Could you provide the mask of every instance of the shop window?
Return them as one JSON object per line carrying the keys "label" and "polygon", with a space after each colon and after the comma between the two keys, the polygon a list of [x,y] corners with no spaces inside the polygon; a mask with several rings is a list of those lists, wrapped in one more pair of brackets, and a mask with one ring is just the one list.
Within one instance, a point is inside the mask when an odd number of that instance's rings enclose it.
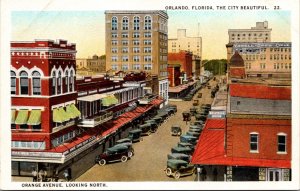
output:
{"label": "shop window", "polygon": [[11,94],[14,95],[16,94],[16,73],[12,71],[10,72],[11,76]]}

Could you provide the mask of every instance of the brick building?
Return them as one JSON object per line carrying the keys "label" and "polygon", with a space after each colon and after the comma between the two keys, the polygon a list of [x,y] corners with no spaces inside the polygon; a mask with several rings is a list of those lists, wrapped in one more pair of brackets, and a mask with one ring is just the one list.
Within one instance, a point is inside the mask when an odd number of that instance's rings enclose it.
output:
{"label": "brick building", "polygon": [[180,64],[181,66],[180,71],[181,69],[181,74],[183,78],[183,82],[192,79],[193,75],[192,72],[192,65],[193,55],[189,52],[185,51],[181,51],[178,53],[168,53],[168,63],[169,65],[176,64]]}
{"label": "brick building", "polygon": [[181,70],[180,72],[181,65],[179,64],[169,64],[168,67],[168,75],[169,85],[170,87],[174,87],[180,85],[182,83],[180,78],[181,76]]}

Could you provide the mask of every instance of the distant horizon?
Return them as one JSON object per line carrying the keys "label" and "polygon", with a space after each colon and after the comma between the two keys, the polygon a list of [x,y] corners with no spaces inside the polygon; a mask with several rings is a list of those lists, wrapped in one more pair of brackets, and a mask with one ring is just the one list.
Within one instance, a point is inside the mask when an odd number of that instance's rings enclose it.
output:
{"label": "distant horizon", "polygon": [[[222,11],[215,12],[207,11],[167,11],[169,17],[168,24],[168,38],[171,39],[177,38],[177,29],[186,29],[186,35],[189,37],[195,37],[199,35],[202,39],[202,59],[226,59],[226,48],[225,46],[228,42],[228,29],[249,29],[255,26],[257,22],[268,21],[268,28],[272,28],[271,37],[272,42],[291,42],[291,15],[290,11],[267,11],[245,12],[241,15],[239,11],[230,12]],[[96,54],[97,56],[105,55],[105,16],[104,11],[12,11],[12,41],[33,41],[36,39],[47,39],[54,40],[63,39],[68,41],[68,43],[75,43],[77,51],[76,58],[86,58],[91,57]],[[238,13],[239,17],[232,17]],[[198,32],[198,22],[200,27]]]}

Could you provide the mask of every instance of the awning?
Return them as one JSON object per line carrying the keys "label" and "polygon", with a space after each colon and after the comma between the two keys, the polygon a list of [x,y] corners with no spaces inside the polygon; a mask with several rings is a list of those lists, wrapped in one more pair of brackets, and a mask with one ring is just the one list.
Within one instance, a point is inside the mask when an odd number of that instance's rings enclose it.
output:
{"label": "awning", "polygon": [[19,124],[20,125],[25,124],[27,123],[28,115],[28,110],[19,110],[18,113],[17,117],[15,121],[15,124]]}
{"label": "awning", "polygon": [[39,125],[41,122],[41,110],[32,110],[30,114],[30,116],[27,123],[29,125]]}
{"label": "awning", "polygon": [[72,105],[67,105],[66,110],[67,113],[69,117],[73,119],[80,116],[81,114],[79,110],[78,110],[74,104],[70,104]]}
{"label": "awning", "polygon": [[108,106],[113,105],[118,103],[118,99],[113,95],[106,97],[102,99],[102,105],[107,107]]}
{"label": "awning", "polygon": [[83,96],[85,97],[80,97],[76,100],[81,101],[91,102],[102,99],[106,97],[108,97],[108,95],[104,94],[92,94],[94,95]]}
{"label": "awning", "polygon": [[61,123],[69,120],[70,118],[69,116],[62,107],[61,108],[57,108],[53,109],[53,121],[59,123]]}
{"label": "awning", "polygon": [[16,111],[15,109],[11,109],[11,124],[14,124],[15,123],[15,119]]}

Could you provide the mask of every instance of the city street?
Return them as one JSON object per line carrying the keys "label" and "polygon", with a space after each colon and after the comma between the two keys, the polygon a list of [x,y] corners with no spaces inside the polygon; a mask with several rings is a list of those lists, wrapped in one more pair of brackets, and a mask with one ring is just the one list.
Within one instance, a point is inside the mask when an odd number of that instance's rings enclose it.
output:
{"label": "city street", "polygon": [[[135,154],[131,159],[124,163],[120,162],[114,163],[110,163],[104,166],[99,166],[98,163],[74,181],[177,181],[172,177],[166,177],[164,170],[166,168],[167,156],[171,151],[172,147],[176,146],[179,141],[179,137],[171,136],[171,126],[174,124],[180,124],[184,134],[188,129],[188,124],[182,120],[182,111],[188,111],[192,106],[193,100],[189,101],[170,101],[170,104],[176,104],[179,111],[165,123],[161,125],[156,133],[143,137],[143,141],[134,144]],[[199,104],[206,103],[212,103],[212,100],[209,89],[205,88],[198,91],[203,93],[202,98],[199,98]],[[180,178],[179,181],[194,181],[196,175],[189,176]],[[218,82],[210,80],[212,87]],[[193,98],[197,99],[197,93]],[[192,121],[195,119],[192,116]]]}

